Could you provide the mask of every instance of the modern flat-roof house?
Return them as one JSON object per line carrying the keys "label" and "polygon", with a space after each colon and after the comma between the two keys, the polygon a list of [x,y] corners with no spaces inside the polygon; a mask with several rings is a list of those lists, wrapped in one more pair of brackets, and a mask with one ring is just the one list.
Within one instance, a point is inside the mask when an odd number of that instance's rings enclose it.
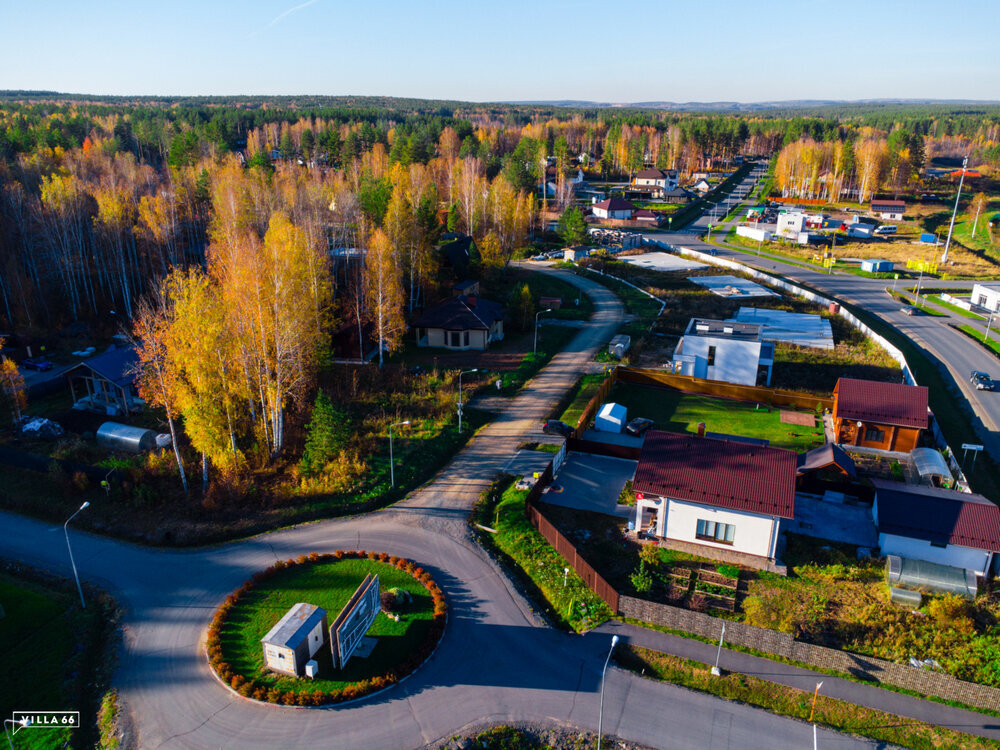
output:
{"label": "modern flat-roof house", "polygon": [[65,372],[71,388],[74,409],[93,411],[113,416],[131,414],[142,410],[146,403],[136,395],[135,386],[138,370],[138,356],[133,346],[111,350],[87,359]]}
{"label": "modern flat-roof house", "polygon": [[914,486],[877,479],[872,481],[876,488],[873,515],[879,534],[879,544],[882,555],[892,555],[972,570],[979,576],[985,576],[990,570],[994,554],[1000,551],[1000,508],[981,495],[923,486]]}
{"label": "modern flat-roof house", "polygon": [[871,213],[884,220],[897,221],[902,221],[906,206],[905,202],[896,200],[872,200],[870,204],[870,209]]}
{"label": "modern flat-roof house", "polygon": [[1000,312],[1000,284],[994,283],[978,283],[973,286],[971,297],[971,302],[974,304],[994,312]]}
{"label": "modern flat-roof house", "polygon": [[593,205],[592,210],[595,217],[601,219],[631,220],[635,211],[635,207],[630,201],[616,197],[607,199]]}
{"label": "modern flat-roof house", "polygon": [[667,542],[672,546],[692,553],[766,569],[775,562],[781,520],[794,518],[796,467],[797,457],[793,451],[689,434],[680,434],[652,430],[646,434],[633,482],[636,495],[635,528]]}
{"label": "modern flat-roof house", "polygon": [[753,386],[770,384],[774,358],[774,344],[762,340],[761,325],[697,318],[692,318],[675,350],[672,362],[674,372],[699,378]]}
{"label": "modern flat-roof house", "polygon": [[836,443],[907,453],[917,446],[921,431],[929,427],[928,387],[845,378],[839,378],[834,390],[833,424]]}
{"label": "modern flat-roof house", "polygon": [[777,221],[777,226],[775,234],[784,238],[793,239],[797,240],[800,234],[805,230],[807,218],[806,214],[802,212],[787,212],[778,214]]}
{"label": "modern flat-roof house", "polygon": [[412,325],[415,331],[418,347],[439,347],[454,350],[486,350],[491,342],[503,340],[503,310],[500,304],[472,295],[456,295],[426,310]]}
{"label": "modern flat-roof house", "polygon": [[261,640],[265,666],[272,670],[294,676],[302,676],[305,672],[305,665],[324,644],[327,627],[326,611],[314,605],[306,603],[296,603]]}

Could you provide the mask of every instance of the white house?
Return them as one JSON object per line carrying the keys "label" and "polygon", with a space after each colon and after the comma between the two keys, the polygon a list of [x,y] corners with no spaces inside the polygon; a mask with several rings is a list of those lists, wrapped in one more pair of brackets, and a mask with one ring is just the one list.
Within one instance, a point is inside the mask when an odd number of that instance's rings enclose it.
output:
{"label": "white house", "polygon": [[416,332],[417,345],[423,347],[438,347],[456,350],[485,350],[492,343],[503,339],[503,310],[500,304],[472,295],[460,294],[447,299],[423,312],[411,325]]}
{"label": "white house", "polygon": [[646,434],[633,482],[636,499],[634,523],[636,529],[671,542],[670,546],[688,549],[694,553],[760,567],[774,561],[782,519],[794,518],[795,484],[797,457],[793,451],[689,434],[679,434],[652,430]]}
{"label": "white house", "polygon": [[737,236],[742,236],[757,242],[770,241],[771,237],[771,232],[761,228],[745,226],[742,225],[737,227],[736,232]]}
{"label": "white house", "polygon": [[989,284],[978,283],[973,286],[971,297],[971,302],[976,305],[985,308],[994,312],[1000,312],[1000,284],[995,283]]}
{"label": "white house", "polygon": [[592,209],[594,216],[600,219],[612,219],[631,220],[636,207],[630,201],[617,197],[607,199],[593,205]]}
{"label": "white house", "polygon": [[692,318],[675,350],[672,362],[674,372],[700,378],[753,386],[760,384],[769,385],[774,361],[774,343],[762,341],[760,325],[726,321]]}
{"label": "white house", "polygon": [[272,670],[295,676],[303,676],[306,664],[324,644],[327,627],[326,610],[307,603],[296,603],[261,640],[265,666]]}
{"label": "white house", "polygon": [[785,212],[779,214],[777,218],[777,226],[775,234],[781,237],[788,239],[797,240],[799,236],[806,229],[807,215],[802,212]]}
{"label": "white house", "polygon": [[896,200],[872,200],[870,206],[870,212],[876,216],[884,220],[895,221],[902,221],[906,206],[905,202]]}
{"label": "white house", "polygon": [[882,555],[893,555],[971,570],[983,577],[990,571],[994,553],[1000,552],[1000,508],[981,495],[931,487],[911,485],[872,479],[876,488],[873,515],[879,535],[879,544]]}
{"label": "white house", "polygon": [[692,185],[688,188],[696,192],[704,194],[710,191],[712,186],[710,184],[706,179],[703,178],[698,180]]}
{"label": "white house", "polygon": [[666,193],[678,188],[678,174],[677,170],[653,169],[645,169],[638,172],[633,181],[632,186],[638,191],[647,191],[654,197],[662,197]]}

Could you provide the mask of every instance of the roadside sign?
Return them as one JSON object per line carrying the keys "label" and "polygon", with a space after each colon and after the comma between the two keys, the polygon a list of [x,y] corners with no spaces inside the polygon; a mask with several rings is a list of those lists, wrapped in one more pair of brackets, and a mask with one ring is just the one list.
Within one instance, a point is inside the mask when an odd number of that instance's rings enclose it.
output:
{"label": "roadside sign", "polygon": [[965,450],[982,451],[984,448],[984,446],[980,444],[966,444],[968,443],[962,445],[962,449]]}
{"label": "roadside sign", "polygon": [[381,609],[379,577],[368,574],[330,627],[330,638],[334,667],[342,670],[352,654],[374,621]]}

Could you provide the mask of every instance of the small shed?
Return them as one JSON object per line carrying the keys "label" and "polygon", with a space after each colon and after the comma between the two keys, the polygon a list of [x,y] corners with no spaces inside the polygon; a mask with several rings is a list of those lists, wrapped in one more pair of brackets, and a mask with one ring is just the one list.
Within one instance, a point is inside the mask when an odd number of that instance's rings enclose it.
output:
{"label": "small shed", "polygon": [[874,273],[879,273],[892,272],[894,269],[894,264],[892,261],[880,259],[864,259],[861,263],[861,270],[864,271]]}
{"label": "small shed", "polygon": [[943,487],[949,489],[953,487],[954,479],[947,462],[942,454],[933,448],[919,447],[911,450],[910,455],[922,483]]}
{"label": "small shed", "polygon": [[603,405],[596,416],[594,429],[601,432],[621,433],[627,421],[627,410],[625,406],[610,402]]}
{"label": "small shed", "polygon": [[107,449],[124,451],[134,453],[142,453],[157,450],[157,433],[149,429],[112,422],[104,422],[97,431],[96,438],[98,445]]}
{"label": "small shed", "polygon": [[608,353],[618,359],[622,359],[630,347],[630,336],[623,334],[616,334],[610,341],[608,347]]}
{"label": "small shed", "polygon": [[971,600],[976,597],[978,586],[975,573],[971,570],[888,554],[886,565],[887,582],[891,586],[907,590],[938,594],[943,593],[951,593]]}
{"label": "small shed", "polygon": [[563,249],[564,256],[564,260],[568,262],[576,262],[588,255],[590,248],[587,246],[572,246]]}
{"label": "small shed", "polygon": [[327,627],[326,611],[318,606],[306,603],[296,603],[261,640],[265,666],[272,670],[293,676],[303,676],[306,664],[324,644]]}

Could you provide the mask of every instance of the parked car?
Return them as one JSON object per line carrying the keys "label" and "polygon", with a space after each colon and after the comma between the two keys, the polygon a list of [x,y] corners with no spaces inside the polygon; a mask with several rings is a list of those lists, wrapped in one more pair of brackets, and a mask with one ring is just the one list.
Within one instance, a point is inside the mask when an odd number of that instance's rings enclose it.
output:
{"label": "parked car", "polygon": [[970,383],[978,390],[994,391],[996,388],[996,383],[989,374],[979,371],[972,371],[970,374]]}
{"label": "parked car", "polygon": [[640,436],[654,425],[654,420],[639,417],[631,420],[626,424],[625,429],[626,433],[635,436]]}
{"label": "parked car", "polygon": [[38,371],[47,371],[53,369],[53,364],[48,360],[41,358],[27,358],[20,363],[22,367]]}
{"label": "parked car", "polygon": [[548,434],[557,435],[568,438],[574,433],[574,429],[560,420],[551,419],[546,421],[543,427],[543,433]]}

